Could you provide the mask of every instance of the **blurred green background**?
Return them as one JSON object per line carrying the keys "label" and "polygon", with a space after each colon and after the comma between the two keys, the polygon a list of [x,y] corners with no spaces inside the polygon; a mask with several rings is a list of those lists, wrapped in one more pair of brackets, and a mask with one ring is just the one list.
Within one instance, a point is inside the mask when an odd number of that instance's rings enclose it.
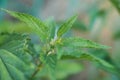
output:
{"label": "blurred green background", "polygon": [[[120,70],[120,21],[120,14],[119,16],[120,8],[120,0],[0,0],[0,8],[4,8],[10,10],[26,13],[30,14],[44,20],[48,19],[52,17],[56,22],[59,25],[66,19],[71,16],[75,14],[78,14],[78,18],[74,25],[72,29],[66,36],[79,36],[107,45],[112,47],[111,49],[107,50],[94,50],[90,49],[89,51],[93,54],[107,61],[112,64],[119,70]],[[58,80],[120,80],[120,76],[109,71],[101,69],[102,68],[97,67],[93,64],[88,61],[72,61],[66,60],[68,61],[61,61],[57,68],[58,69],[58,73],[56,75]],[[27,25],[8,15],[0,11],[0,33],[3,32],[15,32],[24,33],[22,32],[28,33],[32,31],[27,27]],[[46,71],[42,71],[37,75],[43,77],[43,80],[47,80],[47,78],[42,76],[46,75],[43,73]],[[37,43],[37,39],[36,36],[31,34],[31,38],[33,38],[33,43]],[[2,42],[2,38],[0,36],[0,43]]]}

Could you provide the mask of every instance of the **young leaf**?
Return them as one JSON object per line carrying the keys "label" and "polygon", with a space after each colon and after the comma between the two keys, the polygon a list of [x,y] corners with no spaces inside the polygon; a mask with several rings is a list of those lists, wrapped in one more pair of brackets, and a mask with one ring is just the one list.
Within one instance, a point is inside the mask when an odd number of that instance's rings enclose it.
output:
{"label": "young leaf", "polygon": [[74,47],[87,48],[92,48],[105,49],[110,47],[106,46],[96,43],[92,41],[81,38],[76,38],[78,37],[74,38],[73,37],[71,38],[63,38],[60,43],[61,45],[67,47],[65,46]]}
{"label": "young leaf", "polygon": [[58,30],[57,35],[59,39],[65,32],[66,32],[70,29],[77,18],[76,14],[75,16],[73,16],[64,23],[62,24]]}
{"label": "young leaf", "polygon": [[3,9],[2,10],[8,13],[12,16],[24,22],[29,25],[29,26],[34,32],[38,34],[42,41],[46,40],[48,36],[47,37],[48,34],[48,30],[49,32],[48,27],[44,24],[45,23],[40,20],[30,15],[23,13],[16,12]]}

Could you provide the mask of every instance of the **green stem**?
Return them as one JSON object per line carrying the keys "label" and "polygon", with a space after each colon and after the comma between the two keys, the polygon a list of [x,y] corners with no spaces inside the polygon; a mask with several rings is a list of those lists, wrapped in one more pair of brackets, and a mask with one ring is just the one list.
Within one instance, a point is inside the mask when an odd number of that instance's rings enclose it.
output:
{"label": "green stem", "polygon": [[32,75],[30,79],[30,80],[34,80],[33,79],[38,72],[40,71],[42,64],[43,63],[39,64],[37,68]]}

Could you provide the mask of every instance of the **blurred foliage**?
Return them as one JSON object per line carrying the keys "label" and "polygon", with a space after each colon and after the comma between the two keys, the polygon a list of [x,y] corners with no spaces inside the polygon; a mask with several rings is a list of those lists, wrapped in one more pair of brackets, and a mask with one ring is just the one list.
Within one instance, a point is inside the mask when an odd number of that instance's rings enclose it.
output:
{"label": "blurred foliage", "polygon": [[74,24],[73,26],[75,26],[72,28],[77,29],[78,29],[82,31],[87,31],[88,29],[84,22],[83,22],[79,20],[77,20]]}
{"label": "blurred foliage", "polygon": [[110,0],[118,11],[119,13],[120,11],[120,0]]}
{"label": "blurred foliage", "polygon": [[0,32],[21,32],[19,33],[26,32],[31,32],[30,28],[28,27],[27,26],[25,23],[17,22],[18,23],[14,22],[16,23],[11,22],[7,21],[9,22],[5,21],[2,21],[4,22],[0,22],[3,24],[0,24],[1,30],[0,28]]}
{"label": "blurred foliage", "polygon": [[[56,74],[53,76],[55,76],[57,80],[65,80],[71,75],[79,73],[83,68],[82,65],[81,65],[78,63],[74,61],[68,60],[62,60],[57,63],[59,63],[56,68]],[[41,75],[41,79],[45,79],[44,78],[49,76],[46,76],[48,73],[46,69],[47,68],[44,68],[35,76],[39,78]]]}
{"label": "blurred foliage", "polygon": [[120,30],[116,30],[118,31],[114,32],[113,37],[116,41],[117,40],[120,39]]}

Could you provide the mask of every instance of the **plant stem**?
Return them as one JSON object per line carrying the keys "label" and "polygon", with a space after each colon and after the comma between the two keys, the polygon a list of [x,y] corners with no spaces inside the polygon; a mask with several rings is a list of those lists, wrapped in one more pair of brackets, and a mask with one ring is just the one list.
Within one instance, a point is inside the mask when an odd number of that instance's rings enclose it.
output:
{"label": "plant stem", "polygon": [[42,64],[43,63],[40,63],[37,68],[32,75],[30,79],[30,80],[34,80],[33,79],[38,72],[40,71]]}

